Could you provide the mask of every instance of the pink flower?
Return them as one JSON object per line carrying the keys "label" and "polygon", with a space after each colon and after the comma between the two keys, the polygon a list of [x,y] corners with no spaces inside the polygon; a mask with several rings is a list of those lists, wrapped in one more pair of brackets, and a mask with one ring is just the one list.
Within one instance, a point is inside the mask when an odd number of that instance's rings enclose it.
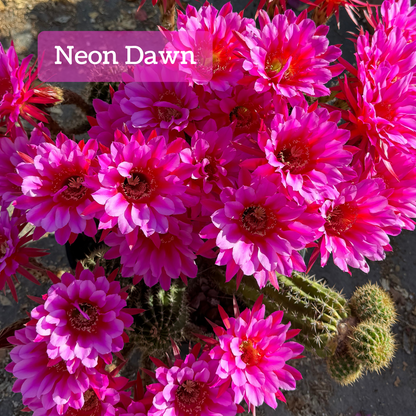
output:
{"label": "pink flower", "polygon": [[412,6],[410,0],[386,0],[381,5],[380,9],[382,18],[379,25],[384,27],[387,31],[391,30],[395,30],[395,28],[401,28],[405,37],[410,42],[416,41],[416,8]]}
{"label": "pink flower", "polygon": [[33,275],[27,269],[35,269],[28,259],[47,255],[48,253],[40,249],[25,247],[25,244],[31,241],[32,237],[28,231],[24,236],[18,237],[27,224],[24,216],[19,210],[14,210],[11,216],[7,210],[0,206],[0,290],[4,289],[7,283],[15,300],[17,301],[17,295],[13,280],[17,281],[16,272],[33,282],[39,284]]}
{"label": "pink flower", "polygon": [[232,139],[233,133],[231,127],[217,128],[215,121],[209,120],[205,125],[202,131],[197,131],[191,138],[191,148],[186,148],[181,151],[180,156],[183,163],[194,165],[194,169],[191,176],[191,183],[199,187],[203,193],[208,194],[212,192],[220,193],[223,188],[229,186],[233,186],[236,184],[238,173],[240,169],[238,165],[240,160],[239,154],[234,147],[232,143]]}
{"label": "pink flower", "polygon": [[128,380],[123,377],[112,377],[107,373],[108,376],[102,375],[104,383],[102,382],[98,385],[87,390],[82,394],[83,406],[80,408],[74,408],[67,405],[63,406],[57,406],[50,409],[46,409],[40,405],[37,407],[32,403],[31,410],[34,410],[33,416],[59,416],[63,415],[68,416],[119,416],[119,403],[121,399],[120,389],[124,387]]}
{"label": "pink flower", "polygon": [[301,381],[302,377],[298,370],[286,364],[289,359],[298,358],[304,347],[298,343],[286,341],[298,334],[300,330],[289,330],[290,324],[285,325],[281,324],[283,312],[279,311],[274,312],[265,319],[265,307],[262,303],[262,295],[256,302],[252,310],[246,309],[236,318],[229,318],[224,311],[220,310],[226,329],[215,327],[219,342],[210,352],[210,358],[220,361],[216,374],[228,385],[231,381],[231,387],[235,394],[235,403],[245,400],[251,410],[254,406],[261,406],[264,402],[273,408],[277,407],[276,397],[280,400],[286,401],[280,389],[289,390],[294,390],[296,386],[296,379]]}
{"label": "pink flower", "polygon": [[375,261],[385,259],[385,250],[391,250],[388,235],[397,235],[401,232],[398,220],[394,212],[388,204],[388,199],[384,196],[385,188],[382,179],[366,179],[356,184],[345,183],[339,186],[340,195],[333,201],[329,200],[325,201],[320,210],[325,222],[325,229],[324,234],[311,258],[313,263],[320,250],[321,258],[321,267],[325,266],[332,252],[335,265],[342,270],[349,273],[348,266],[359,268],[368,274],[369,268],[365,258]]}
{"label": "pink flower", "polygon": [[186,213],[186,206],[196,204],[198,198],[186,195],[186,189],[182,179],[175,174],[179,171],[180,163],[179,152],[186,143],[182,138],[168,146],[164,137],[157,136],[146,142],[140,131],[130,139],[120,134],[120,141],[111,144],[111,153],[98,156],[99,163],[101,167],[96,184],[90,183],[98,189],[91,195],[96,202],[84,212],[89,214],[104,211],[100,216],[100,229],[111,228],[118,225],[121,234],[129,234],[138,226],[147,237],[155,233],[166,233],[168,229],[168,216]]}
{"label": "pink flower", "polygon": [[223,93],[220,98],[214,95],[210,99],[208,98],[206,104],[211,113],[211,116],[215,121],[219,127],[227,126],[233,123],[235,124],[234,131],[234,137],[243,134],[250,134],[255,139],[257,139],[257,134],[261,125],[261,121],[270,117],[271,112],[272,94],[268,92],[260,94],[252,88],[248,88],[244,86],[236,86]]}
{"label": "pink flower", "polygon": [[[188,4],[184,14],[178,9],[178,32],[169,33],[165,31],[166,36],[173,44],[169,45],[172,50],[187,51],[192,51],[197,65],[190,63],[178,66],[183,72],[189,74],[192,81],[198,85],[203,85],[206,91],[216,91],[223,92],[236,85],[243,76],[242,64],[244,60],[236,53],[240,43],[234,32],[244,32],[247,26],[252,24],[252,20],[241,18],[238,13],[232,12],[231,2],[226,4],[219,11],[207,2],[198,10]],[[207,83],[211,70],[212,62],[212,79]]]}
{"label": "pink flower", "polygon": [[329,65],[341,56],[341,50],[335,46],[329,46],[329,42],[326,36],[330,27],[321,25],[317,28],[312,20],[305,18],[305,13],[297,17],[292,10],[288,10],[283,14],[278,14],[271,21],[265,10],[259,10],[260,31],[252,26],[248,32],[240,37],[245,45],[241,50],[245,58],[243,68],[251,75],[246,78],[247,82],[254,81],[254,87],[257,92],[264,92],[273,89],[280,95],[288,98],[305,94],[316,97],[330,95],[330,90],[324,85],[344,69],[339,65]]}
{"label": "pink flower", "polygon": [[[411,84],[416,84],[416,42],[409,43],[402,31],[400,27],[392,28],[387,34],[383,26],[376,31],[371,38],[368,32],[359,36],[357,39],[356,47],[357,51],[356,56],[358,65],[360,71],[364,71],[369,79],[373,79],[381,62],[386,63],[395,68],[395,75],[398,79],[412,73],[412,79]],[[354,68],[354,73],[356,76],[357,72]],[[375,78],[372,82],[376,83]]]}
{"label": "pink flower", "polygon": [[[137,65],[134,69],[134,78],[126,79],[127,83],[124,88],[125,97],[120,102],[121,110],[131,118],[126,123],[131,133],[136,132],[138,128],[144,132],[156,130],[158,134],[167,133],[172,130],[183,131],[191,121],[199,120],[208,115],[208,111],[199,108],[199,100],[197,95],[181,73],[176,71],[171,71],[163,65],[158,65],[154,70],[151,66],[142,67]],[[162,81],[170,78],[170,82]]]}
{"label": "pink flower", "polygon": [[[362,52],[364,58],[361,62],[361,55],[357,52],[357,71],[352,66],[347,68],[358,78],[348,84],[347,79],[340,83],[343,95],[339,98],[344,98],[352,110],[342,112],[342,118],[349,122],[343,127],[351,131],[351,138],[350,143],[362,149],[362,158],[369,150],[377,158],[382,158],[388,162],[390,149],[396,148],[405,153],[415,153],[416,145],[416,124],[413,115],[416,111],[416,94],[412,82],[414,76],[412,72],[408,72],[403,76],[400,68],[411,68],[416,65],[413,61],[416,57],[413,51],[409,56],[409,61],[406,60],[406,53],[399,62],[395,62],[398,57],[391,53],[391,62],[380,60],[374,62],[373,58],[369,59],[371,49]],[[365,44],[366,40],[360,36],[358,40],[359,45]],[[380,53],[375,51],[373,56],[378,57]],[[400,45],[397,45],[397,50],[400,51]],[[377,47],[376,42],[372,46]]]}
{"label": "pink flower", "polygon": [[96,112],[96,119],[89,118],[92,126],[88,133],[91,138],[97,140],[97,142],[109,148],[114,139],[114,133],[118,130],[123,131],[123,125],[129,121],[131,117],[123,112],[121,108],[121,101],[127,97],[124,89],[126,84],[120,83],[117,91],[112,96],[112,100],[111,104],[105,102],[99,99],[93,100],[93,105]]}
{"label": "pink flower", "polygon": [[112,362],[112,353],[121,351],[128,337],[124,331],[134,322],[131,314],[141,312],[141,310],[135,310],[125,309],[127,295],[125,291],[120,290],[120,283],[105,277],[103,268],[97,267],[93,272],[77,267],[76,277],[66,272],[61,278],[61,282],[55,284],[49,289],[44,303],[32,310],[32,318],[37,320],[36,326],[37,336],[34,342],[43,342],[47,344],[47,355],[54,360],[65,359],[68,370],[73,373],[81,363],[86,367],[92,368],[96,366],[99,356],[108,364]]}
{"label": "pink flower", "polygon": [[0,197],[5,205],[10,205],[17,197],[22,195],[21,184],[22,186],[22,179],[17,173],[16,166],[24,161],[18,152],[23,153],[32,158],[36,156],[37,150],[37,146],[45,141],[43,134],[50,135],[49,130],[44,127],[41,122],[32,132],[29,140],[25,131],[20,127],[13,126],[10,132],[10,137],[4,137],[0,138],[0,176],[2,179],[0,182]]}
{"label": "pink flower", "polygon": [[202,229],[200,236],[207,239],[215,239],[215,244],[219,249],[216,265],[226,265],[226,280],[229,281],[237,273],[237,283],[244,275],[254,275],[260,287],[264,287],[269,279],[277,287],[276,272],[289,276],[293,270],[304,271],[305,267],[302,257],[297,250],[303,249],[320,234],[319,230],[325,222],[315,213],[306,213],[306,206],[300,206],[293,201],[289,201],[279,190],[276,184],[265,178],[255,179],[250,183],[250,176],[243,172],[247,179],[240,180],[238,189],[230,188],[225,188],[220,195],[221,202],[211,218],[213,222]]}
{"label": "pink flower", "polygon": [[416,218],[416,156],[403,154],[396,149],[391,149],[389,161],[394,168],[395,178],[386,166],[383,160],[376,163],[370,173],[370,177],[383,179],[386,188],[383,193],[386,197],[390,206],[398,217],[398,221],[401,227],[408,230],[414,230],[415,226],[415,222],[410,218]]}
{"label": "pink flower", "polygon": [[254,167],[259,163],[269,162],[256,169],[254,173],[265,177],[277,171],[280,175],[282,184],[290,190],[290,194],[298,193],[310,203],[314,201],[322,201],[326,198],[335,198],[338,193],[335,186],[345,180],[344,174],[349,179],[355,176],[348,166],[352,159],[352,155],[344,146],[349,138],[349,132],[336,126],[341,116],[339,112],[328,113],[326,109],[303,108],[295,106],[289,116],[286,108],[283,114],[276,114],[271,126],[271,134],[259,134],[258,142],[261,150],[265,152],[266,159],[258,161],[254,159],[243,162],[241,166]]}
{"label": "pink flower", "polygon": [[119,258],[123,267],[121,272],[123,277],[135,277],[134,282],[135,284],[142,279],[150,287],[159,282],[164,290],[169,290],[171,283],[171,279],[176,279],[180,277],[184,280],[196,277],[198,269],[195,262],[196,252],[202,245],[202,241],[194,231],[192,226],[173,217],[168,217],[169,228],[166,234],[153,233],[150,237],[146,237],[142,231],[137,228],[126,236],[118,232],[112,232],[105,239],[106,244],[112,247],[105,255],[105,259]]}
{"label": "pink flower", "polygon": [[94,166],[94,160],[97,150],[97,144],[95,140],[90,140],[86,143],[77,143],[60,133],[57,138],[56,142],[41,143],[37,148],[37,155],[33,158],[27,156],[24,163],[19,164],[16,169],[18,173],[22,178],[22,189],[23,195],[16,200],[16,208],[28,210],[26,219],[37,227],[38,238],[46,232],[55,232],[55,237],[58,243],[62,245],[75,235],[80,233],[84,233],[89,236],[96,236],[96,226],[92,216],[80,216],[85,208],[92,203],[91,190],[86,187],[85,180],[88,175],[95,175],[97,170]]}
{"label": "pink flower", "polygon": [[147,410],[144,404],[140,402],[136,402],[132,401],[127,408],[127,410],[119,410],[117,416],[146,416],[148,415]]}
{"label": "pink flower", "polygon": [[9,49],[6,53],[0,43],[0,125],[7,125],[9,131],[19,119],[21,117],[36,127],[34,118],[43,122],[47,122],[44,112],[40,110],[35,106],[38,104],[51,104],[55,103],[59,100],[53,90],[48,86],[33,86],[36,80],[38,69],[34,71],[34,66],[29,67],[29,63],[32,59],[32,55],[25,58],[19,67],[19,60],[13,45]]}
{"label": "pink flower", "polygon": [[155,396],[153,400],[153,405],[147,414],[150,416],[186,416],[190,415],[195,416],[235,416],[237,412],[237,406],[234,402],[234,395],[230,388],[221,390],[214,385],[217,380],[216,372],[218,365],[218,360],[214,360],[210,359],[208,352],[204,351],[198,359],[198,349],[194,350],[186,356],[185,360],[181,360],[179,356],[170,368],[161,366],[157,368],[155,376],[158,382],[147,386],[147,387]]}
{"label": "pink flower", "polygon": [[108,378],[96,370],[85,368],[81,366],[72,374],[68,372],[64,361],[60,359],[50,360],[46,351],[48,345],[44,342],[34,342],[36,335],[36,330],[34,326],[27,326],[26,328],[16,331],[14,336],[8,339],[10,343],[16,345],[10,353],[12,361],[5,369],[12,373],[17,379],[14,384],[13,391],[21,393],[23,397],[23,404],[35,411],[35,415],[38,416],[55,412],[61,414],[70,406],[75,409],[81,409],[84,404],[84,394],[90,387],[100,388],[108,382]]}

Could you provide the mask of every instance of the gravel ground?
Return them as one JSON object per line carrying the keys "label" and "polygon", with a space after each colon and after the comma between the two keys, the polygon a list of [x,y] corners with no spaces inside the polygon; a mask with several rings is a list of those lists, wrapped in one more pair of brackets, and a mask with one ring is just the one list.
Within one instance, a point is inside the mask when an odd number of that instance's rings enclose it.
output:
{"label": "gravel ground", "polygon": [[[316,275],[325,279],[332,286],[350,296],[356,287],[369,281],[381,283],[384,288],[390,292],[398,308],[400,320],[394,327],[398,348],[395,358],[390,367],[379,375],[369,373],[351,387],[341,387],[332,382],[326,373],[325,362],[309,354],[296,364],[304,377],[295,391],[286,393],[287,404],[280,404],[277,410],[260,409],[258,414],[269,416],[279,415],[284,416],[354,416],[360,411],[362,415],[383,416],[414,416],[416,400],[416,278],[416,233],[406,231],[392,240],[393,250],[382,263],[371,263],[371,272],[367,275],[359,271],[353,271],[352,276],[342,272],[331,263],[323,269],[315,265],[313,271]],[[36,36],[43,30],[155,30],[158,22],[158,13],[148,1],[138,17],[135,12],[139,1],[114,0],[0,0],[0,41],[7,49],[12,38],[20,56],[37,52]],[[20,301],[17,305],[12,299],[10,293],[0,294],[0,328],[26,316],[26,312],[34,306],[33,302],[26,298],[27,294],[38,296],[46,292],[50,282],[45,277],[40,276],[41,285],[37,286],[23,278],[17,288]],[[20,395],[11,392],[13,377],[3,369],[9,361],[8,352],[0,350],[0,416],[23,415]],[[343,44],[343,58],[353,60],[354,47],[347,32],[355,30],[346,13],[341,13],[341,29],[337,28],[333,19],[330,23],[331,29],[329,38],[332,44]],[[49,249],[51,254],[43,259],[44,263],[58,273],[69,269],[64,248],[55,243],[54,238],[50,233],[33,245]],[[55,117],[70,123],[81,116],[76,109],[68,109],[65,114],[57,110]],[[247,2],[233,1],[234,10],[240,11]],[[246,10],[246,16],[253,17],[257,2]],[[79,93],[85,89],[84,84],[72,85]],[[213,1],[214,6],[220,7],[225,1]],[[196,7],[202,3],[191,1]]]}

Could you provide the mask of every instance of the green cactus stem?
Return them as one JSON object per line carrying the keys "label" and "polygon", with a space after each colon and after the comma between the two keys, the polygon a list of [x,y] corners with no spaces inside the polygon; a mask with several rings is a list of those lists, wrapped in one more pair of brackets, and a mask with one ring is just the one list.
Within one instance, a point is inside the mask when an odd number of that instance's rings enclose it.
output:
{"label": "green cactus stem", "polygon": [[395,308],[394,303],[388,293],[379,286],[375,284],[368,283],[368,284],[358,288],[354,293],[349,302],[350,307],[352,311],[361,321],[370,320],[389,326],[396,322],[397,318],[397,314]]}
{"label": "green cactus stem", "polygon": [[352,384],[356,381],[362,376],[363,372],[363,366],[347,354],[335,354],[327,359],[327,366],[328,372],[333,379],[343,386]]}
{"label": "green cactus stem", "polygon": [[396,347],[394,337],[389,327],[385,325],[381,325],[377,322],[371,321],[364,321],[355,328],[351,337],[349,345],[349,355],[354,358],[356,362],[362,364],[367,370],[380,372],[380,370],[388,366],[393,358]]}
{"label": "green cactus stem", "polygon": [[90,103],[95,99],[99,99],[108,103],[111,103],[111,95],[110,86],[117,92],[119,83],[115,82],[93,82],[89,84],[89,95],[88,99]]}
{"label": "green cactus stem", "polygon": [[135,323],[135,330],[137,337],[137,345],[144,355],[156,357],[163,360],[165,352],[169,350],[171,346],[171,339],[177,342],[184,340],[184,332],[189,320],[189,310],[185,284],[179,281],[173,281],[171,286],[168,291],[163,290],[159,284],[152,287],[147,287],[143,281],[130,290],[129,304],[134,303],[135,307],[140,308],[145,310],[145,312],[134,317]]}

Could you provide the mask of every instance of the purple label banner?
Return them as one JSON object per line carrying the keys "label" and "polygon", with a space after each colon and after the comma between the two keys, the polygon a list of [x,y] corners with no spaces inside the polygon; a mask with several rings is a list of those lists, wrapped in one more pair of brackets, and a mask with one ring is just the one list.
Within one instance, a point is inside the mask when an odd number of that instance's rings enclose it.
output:
{"label": "purple label banner", "polygon": [[120,82],[124,79],[151,82],[188,82],[192,80],[198,83],[205,83],[210,81],[212,77],[212,37],[209,33],[200,31],[190,32],[169,32],[166,37],[161,32],[111,31],[107,32],[87,31],[52,31],[50,32],[41,32],[38,37],[38,55],[41,62],[39,74],[39,79],[44,82]]}

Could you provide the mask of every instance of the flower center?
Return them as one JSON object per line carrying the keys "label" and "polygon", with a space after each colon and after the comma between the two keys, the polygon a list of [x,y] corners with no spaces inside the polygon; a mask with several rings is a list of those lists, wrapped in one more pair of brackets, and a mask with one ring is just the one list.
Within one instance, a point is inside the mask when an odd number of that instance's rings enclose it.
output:
{"label": "flower center", "polygon": [[260,206],[252,206],[245,209],[241,217],[242,227],[253,234],[265,235],[267,230],[270,226],[266,209]]}
{"label": "flower center", "polygon": [[252,113],[247,107],[241,106],[237,106],[231,111],[230,116],[230,121],[232,122],[237,119],[237,127],[240,128],[249,128],[253,122],[253,117]]}
{"label": "flower center", "polygon": [[344,232],[348,230],[353,226],[356,221],[357,217],[357,208],[350,203],[346,203],[344,204],[335,206],[327,215],[326,220],[325,228],[328,234],[335,234],[339,235]]}
{"label": "flower center", "polygon": [[267,55],[265,62],[265,71],[269,77],[273,77],[279,73],[285,64],[286,60],[282,58],[281,54],[279,53],[271,53]]}
{"label": "flower center", "polygon": [[83,186],[84,178],[78,175],[74,175],[64,180],[63,186],[67,186],[66,190],[62,192],[61,197],[67,201],[78,201],[84,198],[87,192],[87,188]]}
{"label": "flower center", "polygon": [[91,388],[84,393],[84,404],[81,409],[77,409],[69,408],[66,414],[64,415],[69,416],[97,416],[101,414],[101,407],[100,402],[94,391]]}
{"label": "flower center", "polygon": [[160,240],[161,244],[169,244],[173,242],[175,238],[172,234],[161,234],[160,236]]}
{"label": "flower center", "polygon": [[137,201],[150,195],[154,187],[152,186],[154,181],[151,178],[149,181],[149,177],[143,173],[139,172],[132,172],[130,178],[126,178],[122,185],[122,189],[127,199],[131,202]]}
{"label": "flower center", "polygon": [[96,307],[87,303],[79,304],[79,309],[76,307],[70,311],[68,311],[68,318],[69,322],[73,329],[77,330],[81,332],[96,333],[97,331],[97,325],[99,317],[98,312]]}
{"label": "flower center", "polygon": [[1,101],[6,93],[11,92],[12,92],[12,85],[9,77],[3,77],[5,78],[0,78],[0,101]]}
{"label": "flower center", "polygon": [[375,105],[374,108],[376,112],[377,116],[381,117],[389,121],[394,121],[395,117],[395,111],[394,107],[390,104],[385,102],[381,102],[381,103]]}
{"label": "flower center", "polygon": [[258,365],[262,359],[264,355],[264,354],[261,350],[261,349],[256,348],[253,346],[253,342],[250,340],[246,340],[248,341],[244,341],[240,344],[239,348],[242,353],[241,358],[244,363],[248,365]]}
{"label": "flower center", "polygon": [[215,175],[218,171],[214,158],[210,156],[206,156],[205,159],[206,159],[210,162],[204,167],[205,172],[208,176],[208,180],[212,180],[216,179],[214,177]]}
{"label": "flower center", "polygon": [[[174,108],[168,107],[157,107],[159,121],[169,122],[173,119],[177,119],[181,117],[182,113],[178,110]],[[182,102],[177,96],[175,92],[169,90],[166,91],[160,96],[159,101],[168,102],[176,106],[181,107],[183,106]]]}
{"label": "flower center", "polygon": [[9,247],[8,244],[8,240],[5,236],[1,235],[0,236],[0,259],[4,257],[6,254]]}
{"label": "flower center", "polygon": [[181,384],[178,388],[176,392],[176,399],[177,403],[182,411],[186,414],[192,416],[196,416],[200,415],[204,404],[208,395],[207,391],[203,387],[203,383],[191,380],[187,380]]}
{"label": "flower center", "polygon": [[55,373],[61,373],[67,371],[67,368],[64,360],[61,360],[56,364],[51,367],[57,372]]}
{"label": "flower center", "polygon": [[298,140],[294,140],[293,142],[288,145],[285,145],[280,151],[276,151],[275,155],[278,160],[289,168],[292,173],[298,173],[308,164],[309,160],[309,149],[305,144]]}

